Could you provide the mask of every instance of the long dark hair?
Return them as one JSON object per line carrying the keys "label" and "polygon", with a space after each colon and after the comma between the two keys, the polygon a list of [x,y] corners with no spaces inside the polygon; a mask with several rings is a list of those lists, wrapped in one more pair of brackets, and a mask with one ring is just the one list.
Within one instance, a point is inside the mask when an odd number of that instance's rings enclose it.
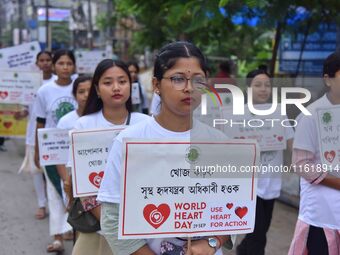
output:
{"label": "long dark hair", "polygon": [[189,42],[183,41],[179,41],[170,43],[162,47],[156,57],[154,65],[154,77],[159,81],[162,79],[165,72],[173,67],[176,63],[179,58],[187,58],[194,57],[198,59],[201,68],[207,76],[208,72],[208,67],[206,59],[200,49],[193,44]]}
{"label": "long dark hair", "polygon": [[86,105],[82,116],[87,115],[100,111],[103,107],[103,103],[102,99],[98,97],[96,87],[97,89],[99,85],[99,81],[104,72],[110,68],[114,67],[118,67],[122,69],[127,75],[129,80],[130,91],[130,95],[126,103],[126,108],[130,114],[130,112],[132,112],[131,89],[131,85],[132,83],[130,74],[127,66],[124,62],[117,60],[107,59],[103,59],[97,66],[94,73],[90,90]]}

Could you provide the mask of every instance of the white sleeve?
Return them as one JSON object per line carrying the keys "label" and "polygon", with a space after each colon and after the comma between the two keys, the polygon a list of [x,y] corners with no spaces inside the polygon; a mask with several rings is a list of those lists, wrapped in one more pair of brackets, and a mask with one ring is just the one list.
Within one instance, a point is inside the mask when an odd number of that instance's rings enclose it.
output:
{"label": "white sleeve", "polygon": [[104,172],[104,176],[102,180],[98,194],[97,199],[102,202],[116,203],[120,203],[120,182],[122,162],[122,142],[115,138],[107,160],[107,163]]}
{"label": "white sleeve", "polygon": [[312,116],[302,116],[304,117],[298,119],[298,124],[296,128],[294,139],[293,148],[296,149],[306,150],[311,152],[315,154],[317,146],[318,146],[317,137],[317,130],[316,125]]}
{"label": "white sleeve", "polygon": [[35,101],[34,102],[33,110],[36,117],[38,117],[46,119],[47,115],[46,104],[43,96],[41,90],[38,90],[37,95],[37,97]]}

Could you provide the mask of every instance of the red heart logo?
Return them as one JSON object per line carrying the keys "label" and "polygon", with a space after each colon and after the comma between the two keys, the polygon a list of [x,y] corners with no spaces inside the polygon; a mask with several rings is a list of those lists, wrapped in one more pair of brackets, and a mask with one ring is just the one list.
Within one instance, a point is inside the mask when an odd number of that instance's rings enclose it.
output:
{"label": "red heart logo", "polygon": [[8,92],[6,91],[0,91],[0,97],[1,99],[5,99],[8,95]]}
{"label": "red heart logo", "polygon": [[43,155],[42,157],[46,162],[49,158],[49,155]]}
{"label": "red heart logo", "polygon": [[96,187],[99,188],[104,174],[104,171],[100,171],[99,173],[95,172],[90,173],[89,178],[90,182]]}
{"label": "red heart logo", "polygon": [[242,207],[237,207],[235,210],[235,214],[241,219],[247,214],[248,210],[248,209],[249,208],[245,207],[240,208]]}
{"label": "red heart logo", "polygon": [[332,163],[334,159],[336,154],[335,151],[331,150],[333,151],[326,151],[324,154],[325,159],[331,163]]}
{"label": "red heart logo", "polygon": [[283,136],[279,136],[277,137],[278,141],[282,142],[281,141],[283,140]]}
{"label": "red heart logo", "polygon": [[227,203],[226,206],[229,210],[230,209],[233,207],[233,203]]}
{"label": "red heart logo", "polygon": [[144,207],[143,212],[144,217],[147,222],[156,229],[159,227],[166,221],[170,214],[170,207],[166,204],[161,204],[157,207],[153,204],[149,204]]}
{"label": "red heart logo", "polygon": [[8,129],[12,126],[13,123],[8,121],[9,122],[3,122],[4,127]]}

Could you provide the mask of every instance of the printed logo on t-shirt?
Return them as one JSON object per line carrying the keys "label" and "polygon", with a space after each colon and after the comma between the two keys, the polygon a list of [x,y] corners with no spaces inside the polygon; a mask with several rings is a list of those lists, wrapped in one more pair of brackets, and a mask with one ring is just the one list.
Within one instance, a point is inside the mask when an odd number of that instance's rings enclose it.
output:
{"label": "printed logo on t-shirt", "polygon": [[58,123],[59,119],[68,113],[74,110],[75,108],[76,103],[74,99],[70,97],[61,97],[63,98],[58,98],[52,105],[51,110],[52,108],[52,118],[56,125]]}

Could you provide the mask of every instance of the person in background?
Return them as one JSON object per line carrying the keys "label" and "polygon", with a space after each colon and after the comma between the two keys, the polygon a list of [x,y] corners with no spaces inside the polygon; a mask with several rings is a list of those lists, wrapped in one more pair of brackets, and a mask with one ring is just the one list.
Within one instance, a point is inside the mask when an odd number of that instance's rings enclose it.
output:
{"label": "person in background", "polygon": [[5,138],[4,137],[0,137],[0,151],[4,152],[5,151],[7,150],[5,148],[4,145]]}
{"label": "person in background", "polygon": [[[52,62],[57,79],[40,88],[37,93],[37,98],[34,107],[35,114],[37,118],[35,152],[34,160],[37,167],[40,168],[38,138],[37,140],[38,129],[43,128],[55,128],[60,118],[69,112],[77,108],[77,103],[72,94],[73,82],[71,76],[74,72],[76,63],[74,55],[72,51],[62,49],[55,52],[53,57]],[[72,228],[67,222],[68,213],[67,214],[63,199],[63,191],[61,179],[58,173],[55,164],[51,166],[47,166],[43,167],[46,180],[49,211],[50,227],[50,235],[54,237],[54,241],[47,246],[47,252],[61,252],[64,250],[63,241],[63,234],[70,232]]]}
{"label": "person in background", "polygon": [[127,63],[128,69],[130,73],[132,81],[132,90],[131,94],[132,100],[133,111],[142,112],[140,113],[148,114],[149,110],[149,102],[144,88],[141,84],[138,79],[138,75],[140,70],[138,65],[137,62],[131,61]]}

